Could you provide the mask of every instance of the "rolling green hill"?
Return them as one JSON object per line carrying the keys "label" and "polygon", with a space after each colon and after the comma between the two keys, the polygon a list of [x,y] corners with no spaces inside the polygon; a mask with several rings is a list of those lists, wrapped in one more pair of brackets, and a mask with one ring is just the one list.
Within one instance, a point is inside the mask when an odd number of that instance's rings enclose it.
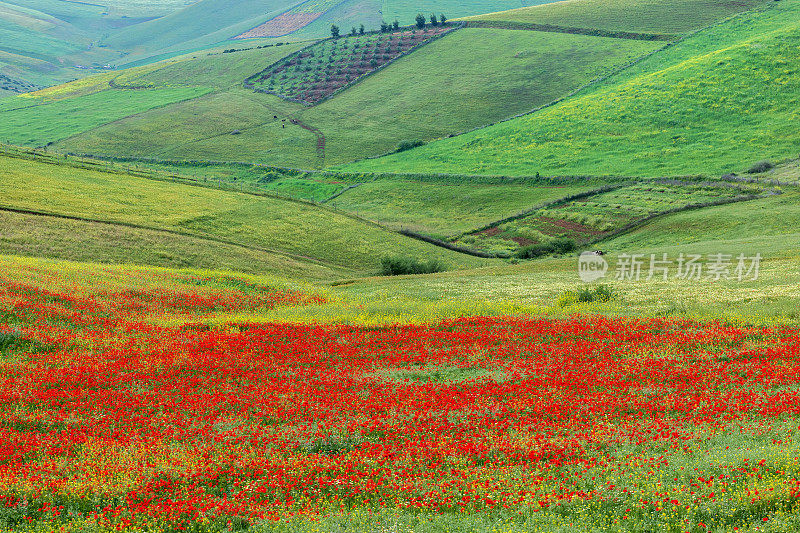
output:
{"label": "rolling green hill", "polygon": [[661,34],[680,34],[700,29],[715,22],[747,9],[751,9],[765,4],[768,0],[746,0],[739,2],[720,2],[716,0],[565,0],[538,6],[467,17],[463,20],[471,21],[504,22],[549,25],[571,28],[586,28],[609,31]]}
{"label": "rolling green hill", "polygon": [[99,43],[106,36],[185,7],[187,0],[114,0],[102,3],[74,2],[59,0],[9,0],[0,2],[0,88],[4,77],[18,83],[12,84],[14,92],[26,92],[37,87],[48,86],[83,77],[105,64],[113,62],[129,51],[112,49]]}
{"label": "rolling green hill", "polygon": [[[75,153],[262,162],[273,165],[312,168],[320,166],[319,138],[324,137],[324,165],[342,163],[391,151],[404,141],[422,141],[469,130],[546,104],[664,44],[658,43],[539,32],[486,29],[460,29],[411,53],[317,106],[307,107],[267,94],[257,94],[235,87],[191,101],[160,108],[76,135],[59,143],[59,149]],[[184,60],[130,79],[131,84],[207,86],[233,84],[244,79],[243,73],[253,74],[295,48],[285,46]],[[289,116],[299,124],[283,121]],[[413,75],[415,84],[404,82]]]}
{"label": "rolling green hill", "polygon": [[703,174],[712,175],[745,170],[756,160],[795,157],[800,149],[800,136],[793,125],[797,119],[797,103],[800,93],[797,73],[800,63],[795,50],[800,38],[800,7],[794,3],[772,3],[768,9],[744,14],[692,36],[578,96],[528,116],[378,160],[363,161],[343,168],[354,171],[450,172],[455,173],[513,174],[662,176]]}
{"label": "rolling green hill", "polygon": [[116,32],[103,41],[105,45],[115,49],[131,51],[120,64],[128,63],[161,54],[172,53],[208,47],[227,40],[257,24],[263,19],[280,14],[299,2],[295,0],[201,0],[181,10],[159,18]]}
{"label": "rolling green hill", "polygon": [[[294,270],[298,276],[306,272],[316,277],[334,277],[337,273],[368,274],[376,272],[382,256],[392,253],[424,259],[435,258],[454,268],[483,265],[485,260],[453,252],[396,234],[376,225],[332,209],[305,202],[235,192],[65,166],[52,159],[50,164],[33,160],[0,156],[0,211],[12,212],[3,219],[10,226],[3,250],[8,252],[31,246],[42,251],[40,238],[48,234],[53,241],[50,257],[59,249],[67,249],[98,234],[98,240],[88,249],[72,252],[70,256],[84,258],[93,248],[98,255],[94,260],[117,260],[168,263],[183,255],[183,262],[191,262],[191,257],[198,254],[201,242],[210,242],[212,248],[225,254],[219,261],[204,260],[205,264],[240,264],[248,258],[261,255],[280,256],[270,259],[264,270],[272,263],[277,269]],[[41,228],[38,224],[21,231],[27,222],[16,215],[38,214],[43,215]],[[133,247],[127,254],[118,249],[104,251],[108,247],[115,248],[116,233]],[[167,248],[174,242],[179,243],[171,255],[158,262],[159,248]],[[150,241],[157,241],[157,249],[142,250]],[[85,226],[87,234],[74,235],[75,228]]]}

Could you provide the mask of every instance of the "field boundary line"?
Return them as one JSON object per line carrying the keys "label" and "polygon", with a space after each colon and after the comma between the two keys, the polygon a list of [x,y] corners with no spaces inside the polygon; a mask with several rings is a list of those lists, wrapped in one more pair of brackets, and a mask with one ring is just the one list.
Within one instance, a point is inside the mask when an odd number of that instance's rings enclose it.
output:
{"label": "field boundary line", "polygon": [[711,202],[688,204],[684,206],[653,214],[628,224],[617,230],[601,237],[586,242],[583,246],[587,246],[604,242],[631,232],[650,223],[659,218],[675,214],[707,208],[763,199],[784,194],[779,190],[772,190],[762,194],[744,195],[731,198],[716,200]]}
{"label": "field boundary line", "polygon": [[317,258],[282,250],[255,246],[212,236],[183,232],[176,230],[126,222],[100,219],[36,210],[0,205],[0,211],[35,216],[47,217],[81,222],[123,227],[149,231],[208,241],[242,248],[250,250],[279,255],[302,261],[314,263],[324,266],[339,268],[347,268],[338,264]]}
{"label": "field boundary line", "polygon": [[500,256],[491,253],[478,250],[455,244],[407,229],[400,229],[399,233],[406,236],[440,247],[456,252],[472,256],[483,258],[499,258]]}
{"label": "field boundary line", "polygon": [[679,39],[679,35],[669,34],[647,33],[603,30],[595,28],[572,27],[547,24],[542,24],[512,21],[475,20],[464,22],[466,28],[498,29],[560,33],[608,38],[650,41],[674,41]]}

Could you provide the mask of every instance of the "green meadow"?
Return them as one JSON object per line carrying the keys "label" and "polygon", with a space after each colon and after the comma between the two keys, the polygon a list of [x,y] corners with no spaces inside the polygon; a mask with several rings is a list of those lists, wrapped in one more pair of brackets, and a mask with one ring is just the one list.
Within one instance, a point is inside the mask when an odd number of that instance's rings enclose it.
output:
{"label": "green meadow", "polygon": [[342,168],[355,171],[455,172],[524,175],[540,172],[546,175],[619,175],[648,177],[684,175],[716,175],[747,170],[753,162],[764,159],[780,160],[796,156],[800,148],[800,137],[795,126],[800,86],[794,73],[800,66],[800,59],[794,50],[800,34],[800,8],[795,3],[776,3],[767,10],[748,13],[697,34],[649,58],[633,68],[555,106],[524,117],[382,159],[356,163]]}
{"label": "green meadow", "polygon": [[183,235],[290,257],[295,260],[322,264],[330,270],[364,274],[376,272],[382,256],[393,253],[406,255],[420,259],[438,259],[450,268],[462,268],[484,264],[483,260],[432,246],[397,234],[374,224],[332,209],[301,201],[262,196],[96,171],[0,156],[0,170],[4,178],[0,183],[0,207],[71,217],[97,222],[108,222],[137,229],[158,230],[175,235]]}
{"label": "green meadow", "polygon": [[403,228],[443,238],[481,227],[496,220],[511,216],[541,204],[601,186],[597,181],[578,180],[552,183],[536,180],[512,180],[506,179],[472,180],[468,178],[404,177],[393,177],[385,176],[364,183],[345,192],[331,201],[336,207],[382,223],[394,228]]}
{"label": "green meadow", "polygon": [[13,143],[37,146],[45,145],[77,134],[119,119],[180,101],[193,99],[209,90],[201,88],[176,88],[142,91],[108,90],[84,96],[79,99],[65,99],[52,102],[37,103],[33,98],[17,97],[3,100],[0,104],[0,112],[3,116],[3,120],[0,124],[0,139]]}
{"label": "green meadow", "polygon": [[[168,159],[199,159],[260,162],[272,165],[313,168],[321,165],[317,146],[318,138],[308,130],[282,119],[290,117],[318,130],[325,138],[324,166],[391,152],[403,141],[423,141],[465,131],[542,106],[664,44],[528,31],[462,29],[425,46],[317,106],[308,108],[267,94],[259,94],[238,88],[130,117],[71,138],[59,144],[61,150],[78,153],[161,157]],[[226,59],[236,65],[236,75],[253,74],[296,48],[286,46],[183,61],[135,78],[137,83],[187,83],[213,86],[220,79],[235,83],[235,75],[217,75]],[[240,132],[234,138],[227,134],[236,129]],[[405,83],[413,75],[415,84]]]}
{"label": "green meadow", "polygon": [[767,0],[746,0],[739,2],[721,2],[717,0],[588,0],[572,1],[568,0],[480,15],[465,18],[465,20],[543,24],[558,26],[639,33],[670,34],[680,34],[700,29],[737,13],[767,4]]}

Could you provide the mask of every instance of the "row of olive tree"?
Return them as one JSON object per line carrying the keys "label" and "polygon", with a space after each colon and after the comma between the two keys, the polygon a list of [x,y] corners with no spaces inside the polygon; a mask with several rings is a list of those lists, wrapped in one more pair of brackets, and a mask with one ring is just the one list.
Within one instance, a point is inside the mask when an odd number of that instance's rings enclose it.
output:
{"label": "row of olive tree", "polygon": [[[444,14],[440,14],[438,20],[434,13],[431,13],[429,19],[431,26],[446,25],[447,19]],[[417,28],[422,29],[426,26],[426,17],[422,13],[418,13],[415,19]]]}
{"label": "row of olive tree", "polygon": [[[416,27],[420,29],[424,28],[428,22],[433,26],[445,25],[448,19],[442,13],[438,17],[432,12],[428,19],[420,12],[415,19]],[[386,33],[399,30],[400,25],[397,19],[391,23],[382,22],[380,29],[381,33]],[[354,25],[350,32],[350,36],[364,35],[366,31],[362,23],[358,29]],[[340,28],[336,25],[332,23],[330,30],[332,38],[339,38],[341,34]]]}

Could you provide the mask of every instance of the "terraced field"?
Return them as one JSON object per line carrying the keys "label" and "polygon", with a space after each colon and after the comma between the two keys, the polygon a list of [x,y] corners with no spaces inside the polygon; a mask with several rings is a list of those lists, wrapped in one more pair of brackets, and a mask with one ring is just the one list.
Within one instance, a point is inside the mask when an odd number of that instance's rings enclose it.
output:
{"label": "terraced field", "polygon": [[447,25],[421,30],[406,30],[390,33],[381,33],[347,37],[339,39],[327,40],[289,56],[247,80],[246,85],[257,90],[312,105],[319,103],[351,84],[368,75],[416,48],[454,30],[452,26]]}

